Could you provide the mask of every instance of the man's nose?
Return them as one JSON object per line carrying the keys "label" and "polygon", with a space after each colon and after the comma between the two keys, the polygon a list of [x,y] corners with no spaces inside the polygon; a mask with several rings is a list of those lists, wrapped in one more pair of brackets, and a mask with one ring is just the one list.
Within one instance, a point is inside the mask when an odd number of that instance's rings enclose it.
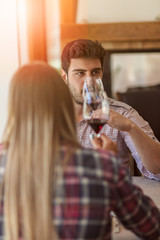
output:
{"label": "man's nose", "polygon": [[87,72],[86,77],[91,78],[92,78],[93,75],[92,72]]}

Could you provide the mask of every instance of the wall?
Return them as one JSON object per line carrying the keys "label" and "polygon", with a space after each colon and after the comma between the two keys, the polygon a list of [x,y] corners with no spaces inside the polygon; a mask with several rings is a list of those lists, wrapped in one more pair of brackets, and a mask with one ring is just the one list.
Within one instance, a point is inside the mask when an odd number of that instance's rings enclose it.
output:
{"label": "wall", "polygon": [[18,53],[18,39],[17,18],[16,0],[6,0],[0,2],[0,31],[1,35],[0,42],[0,51],[1,55],[0,62],[0,140],[1,142],[2,135],[6,120],[7,116],[7,105],[8,91],[10,80],[12,75],[19,66],[19,60],[21,60],[21,64],[22,64],[28,61],[27,50],[26,32],[26,28],[24,24],[24,19],[25,15],[24,10],[24,1],[19,1],[20,13],[18,16],[18,19],[21,15],[21,22],[19,26],[20,33],[19,35],[20,45],[19,43],[20,51],[20,59]]}
{"label": "wall", "polygon": [[[120,22],[135,22],[156,21],[160,20],[160,0],[133,0],[135,1],[127,0],[78,0],[77,17],[77,23],[97,23]],[[144,86],[160,84],[160,72],[159,68],[160,62],[160,53],[153,54],[118,54],[112,55],[111,60],[111,76],[112,93],[114,97],[115,92],[124,92],[130,87]]]}
{"label": "wall", "polygon": [[112,54],[111,59],[111,63],[112,85],[112,92],[113,96],[114,96],[116,92],[125,92],[128,88],[139,87],[154,86],[160,84],[160,53],[128,53],[125,54]]}
{"label": "wall", "polygon": [[46,4],[46,20],[47,44],[47,55],[48,63],[52,65],[54,67],[58,69],[60,69],[60,64],[61,66],[60,59],[60,29],[59,27],[60,23],[60,19],[59,10],[60,8],[59,4],[59,0],[45,0]]}
{"label": "wall", "polygon": [[87,23],[112,22],[130,22],[139,21],[153,21],[157,19],[158,17],[160,20],[160,1],[158,0],[104,0],[78,0],[77,17],[77,23],[84,23],[89,22]]}

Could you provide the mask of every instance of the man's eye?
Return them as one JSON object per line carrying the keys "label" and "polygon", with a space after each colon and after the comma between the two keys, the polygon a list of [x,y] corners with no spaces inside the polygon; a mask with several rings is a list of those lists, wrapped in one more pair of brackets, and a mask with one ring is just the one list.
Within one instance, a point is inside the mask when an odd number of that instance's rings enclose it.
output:
{"label": "man's eye", "polygon": [[80,76],[84,74],[84,72],[76,72],[76,75]]}
{"label": "man's eye", "polygon": [[96,75],[100,75],[101,73],[101,72],[97,70],[98,71],[95,71],[91,74]]}

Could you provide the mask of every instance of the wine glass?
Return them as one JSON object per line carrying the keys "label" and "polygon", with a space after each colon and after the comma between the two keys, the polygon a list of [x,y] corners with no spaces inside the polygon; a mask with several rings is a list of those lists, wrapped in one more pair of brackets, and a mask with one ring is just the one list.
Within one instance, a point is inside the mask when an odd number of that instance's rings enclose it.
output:
{"label": "wine glass", "polygon": [[[99,133],[103,127],[107,122],[109,118],[109,111],[110,109],[107,95],[104,89],[101,78],[95,78],[91,77],[93,78],[86,78],[86,79],[83,86],[83,95],[84,99],[83,106],[83,118],[86,120],[87,124],[91,126],[95,133],[94,135],[100,136],[99,135]],[[120,225],[116,215],[112,210],[111,213],[111,217],[113,218],[114,226],[114,232],[118,233],[119,231],[120,233]]]}
{"label": "wine glass", "polygon": [[95,134],[99,134],[99,133],[102,128],[106,123],[109,117],[109,105],[107,95],[105,91],[104,90],[103,85],[101,79],[98,78],[98,81],[94,81],[96,80],[92,78],[87,78],[85,82],[84,81],[83,92],[84,101],[83,104],[83,117],[86,121],[92,128],[94,130]]}
{"label": "wine glass", "polygon": [[83,89],[83,97],[85,97],[88,92],[94,92],[96,96],[100,96],[103,91],[104,93],[104,89],[102,81],[100,77],[97,77],[93,76],[91,77],[87,77],[84,82]]}

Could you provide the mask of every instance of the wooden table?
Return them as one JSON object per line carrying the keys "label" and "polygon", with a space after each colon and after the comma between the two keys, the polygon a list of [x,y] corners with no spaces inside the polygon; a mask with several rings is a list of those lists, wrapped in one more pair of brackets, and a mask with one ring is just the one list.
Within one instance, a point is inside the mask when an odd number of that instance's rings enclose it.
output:
{"label": "wooden table", "polygon": [[[144,177],[132,177],[133,182],[136,186],[137,185],[143,190],[144,194],[148,195],[154,202],[160,210],[160,182],[153,180],[148,179]],[[122,227],[124,226],[120,226],[120,232],[118,233],[113,233],[112,235],[112,239],[115,240],[140,240],[140,238],[138,237],[130,231],[127,230]]]}

